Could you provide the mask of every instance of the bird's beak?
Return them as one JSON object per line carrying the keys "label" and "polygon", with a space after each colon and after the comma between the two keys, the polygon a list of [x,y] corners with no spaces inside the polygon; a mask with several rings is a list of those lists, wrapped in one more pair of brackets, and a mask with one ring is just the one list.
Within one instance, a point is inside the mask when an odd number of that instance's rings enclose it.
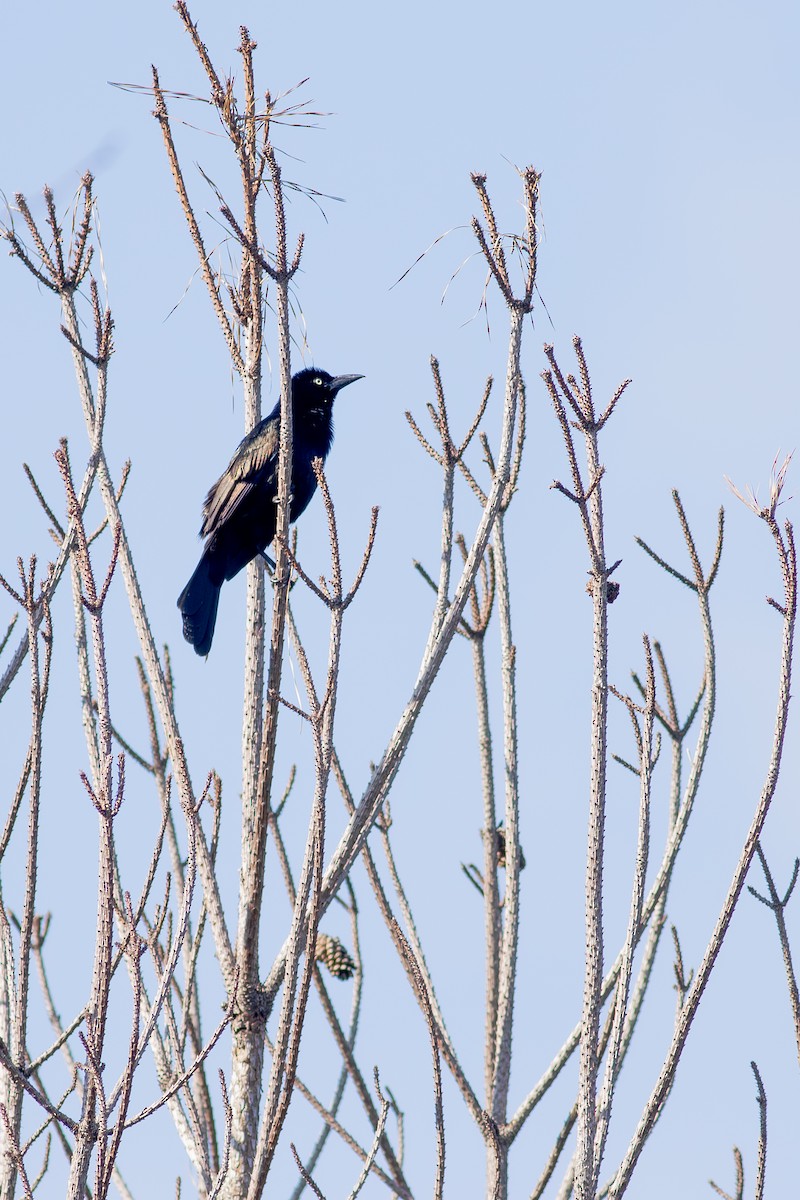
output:
{"label": "bird's beak", "polygon": [[334,396],[342,389],[352,383],[365,377],[359,374],[343,374],[333,379],[329,385],[330,389]]}

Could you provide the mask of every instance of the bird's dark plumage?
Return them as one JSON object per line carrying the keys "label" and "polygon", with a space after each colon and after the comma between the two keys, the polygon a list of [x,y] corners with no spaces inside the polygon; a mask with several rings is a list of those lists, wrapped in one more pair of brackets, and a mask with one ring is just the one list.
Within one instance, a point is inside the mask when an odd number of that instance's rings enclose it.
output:
{"label": "bird's dark plumage", "polygon": [[[280,401],[269,415],[255,426],[241,442],[224,473],[211,488],[204,503],[200,535],[207,540],[199,564],[177,601],[183,617],[183,634],[200,656],[209,653],[213,637],[221,586],[270,545],[275,535],[277,509],[276,502],[280,432]],[[334,377],[316,368],[307,368],[292,378],[293,447],[290,521],[296,521],[307,506],[317,486],[312,464],[314,458],[326,459],[333,440],[332,405],[339,390],[364,376],[353,374]]]}

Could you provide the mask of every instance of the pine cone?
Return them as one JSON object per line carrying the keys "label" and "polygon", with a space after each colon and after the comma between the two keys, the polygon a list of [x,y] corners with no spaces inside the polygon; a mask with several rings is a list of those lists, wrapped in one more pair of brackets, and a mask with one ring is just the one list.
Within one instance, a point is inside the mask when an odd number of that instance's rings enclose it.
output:
{"label": "pine cone", "polygon": [[[498,866],[502,868],[506,868],[506,834],[502,823],[496,828],[496,849]],[[525,857],[521,847],[519,848],[519,866],[520,870],[524,869],[526,865]]]}
{"label": "pine cone", "polygon": [[331,973],[338,979],[347,980],[351,978],[355,971],[355,964],[345,947],[339,939],[320,932],[317,936],[315,957],[317,961],[325,965]]}

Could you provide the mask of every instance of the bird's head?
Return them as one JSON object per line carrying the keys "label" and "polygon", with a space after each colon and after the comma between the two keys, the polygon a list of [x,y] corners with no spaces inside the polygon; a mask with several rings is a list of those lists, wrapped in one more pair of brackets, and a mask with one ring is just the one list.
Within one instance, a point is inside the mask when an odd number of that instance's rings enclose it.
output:
{"label": "bird's head", "polygon": [[335,376],[311,366],[295,374],[292,380],[292,393],[293,405],[306,411],[330,407],[339,391],[350,384],[365,377],[359,374],[346,374]]}

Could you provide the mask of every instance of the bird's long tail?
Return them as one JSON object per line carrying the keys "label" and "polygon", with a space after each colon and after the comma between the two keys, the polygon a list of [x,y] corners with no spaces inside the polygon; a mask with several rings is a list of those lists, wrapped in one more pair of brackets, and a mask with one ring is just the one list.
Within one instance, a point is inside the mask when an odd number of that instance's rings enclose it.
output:
{"label": "bird's long tail", "polygon": [[178,599],[177,604],[183,616],[183,633],[185,638],[194,648],[198,655],[205,656],[210,650],[213,638],[222,579],[216,580],[218,572],[214,570],[211,556],[206,549],[199,561],[198,565]]}

